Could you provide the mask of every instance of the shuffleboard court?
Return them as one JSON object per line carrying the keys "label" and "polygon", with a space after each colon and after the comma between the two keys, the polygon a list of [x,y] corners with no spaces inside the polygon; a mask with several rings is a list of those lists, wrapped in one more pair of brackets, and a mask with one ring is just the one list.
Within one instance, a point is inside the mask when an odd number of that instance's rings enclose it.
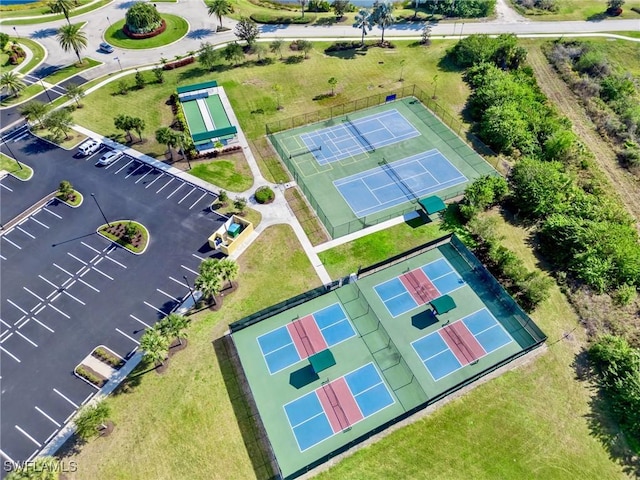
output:
{"label": "shuffleboard court", "polygon": [[416,201],[420,197],[436,193],[447,188],[467,182],[467,178],[437,150],[434,149],[379,166],[363,172],[333,181],[333,183],[354,213],[359,218],[385,210],[408,201]]}
{"label": "shuffleboard court", "polygon": [[348,119],[341,124],[300,135],[301,140],[305,143],[306,150],[311,151],[319,165],[323,165],[397,143],[421,135],[398,110],[390,110],[385,112],[352,120]]}
{"label": "shuffleboard court", "polygon": [[307,394],[283,406],[291,428],[301,452],[311,448],[334,435],[349,428],[356,423],[382,410],[395,402],[388,388],[373,363],[369,363],[345,375],[327,383]]}
{"label": "shuffleboard court", "polygon": [[437,381],[458,370],[464,366],[475,362],[490,353],[513,342],[513,338],[487,309],[484,308],[421,338],[412,343],[413,348],[433,379]]}
{"label": "shuffleboard court", "polygon": [[337,303],[303,317],[262,335],[257,339],[270,373],[274,374],[300,361],[350,338],[356,335],[355,331],[341,305]]}

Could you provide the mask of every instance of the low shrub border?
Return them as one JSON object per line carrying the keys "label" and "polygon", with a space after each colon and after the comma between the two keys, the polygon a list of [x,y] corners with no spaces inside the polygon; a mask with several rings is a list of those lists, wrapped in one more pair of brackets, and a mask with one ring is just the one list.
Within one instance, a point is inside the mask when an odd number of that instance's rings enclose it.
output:
{"label": "low shrub border", "polygon": [[310,24],[315,20],[315,16],[309,15],[304,17],[296,16],[291,17],[287,16],[272,15],[267,13],[255,13],[250,15],[250,18],[257,23],[262,24]]}
{"label": "low shrub border", "polygon": [[74,191],[65,198],[62,194],[58,193],[56,196],[57,199],[73,208],[79,207],[83,202],[83,197],[81,193],[76,190],[72,190]]}
{"label": "low shrub border", "polygon": [[125,24],[122,29],[125,34],[130,38],[135,39],[142,39],[151,38],[161,34],[165,31],[167,27],[166,22],[163,18],[162,20],[161,26],[154,30],[150,32],[144,33],[135,33],[130,31],[126,23]]}
{"label": "low shrub border", "polygon": [[[145,226],[137,222],[129,220],[119,220],[100,226],[97,230],[98,234],[119,245],[125,248],[134,254],[139,255],[143,254],[146,250],[148,246],[150,236],[148,231]],[[132,238],[128,238],[127,233],[127,227],[132,226],[137,230]]]}
{"label": "low shrub border", "polygon": [[125,360],[115,355],[114,353],[102,346],[97,346],[91,354],[93,357],[107,364],[116,370],[118,370],[124,366]]}
{"label": "low shrub border", "polygon": [[162,66],[163,70],[171,70],[184,66],[188,65],[195,62],[195,57],[191,56],[190,56],[174,62],[167,63]]}
{"label": "low shrub border", "polygon": [[258,188],[255,193],[255,198],[258,203],[263,204],[269,204],[273,202],[275,198],[275,193],[270,187],[265,185]]}
{"label": "low shrub border", "polygon": [[106,383],[108,379],[105,378],[90,368],[85,365],[81,364],[74,369],[74,373],[78,376],[90,383],[100,388],[102,388]]}

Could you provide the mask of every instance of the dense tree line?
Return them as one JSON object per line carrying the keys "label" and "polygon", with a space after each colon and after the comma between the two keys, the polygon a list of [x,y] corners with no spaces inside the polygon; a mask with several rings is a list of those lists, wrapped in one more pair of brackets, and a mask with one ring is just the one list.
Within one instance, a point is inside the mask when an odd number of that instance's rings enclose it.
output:
{"label": "dense tree line", "polygon": [[425,3],[428,10],[436,14],[440,14],[451,17],[465,17],[470,18],[491,16],[494,12],[496,4],[496,0],[429,0],[420,3]]}

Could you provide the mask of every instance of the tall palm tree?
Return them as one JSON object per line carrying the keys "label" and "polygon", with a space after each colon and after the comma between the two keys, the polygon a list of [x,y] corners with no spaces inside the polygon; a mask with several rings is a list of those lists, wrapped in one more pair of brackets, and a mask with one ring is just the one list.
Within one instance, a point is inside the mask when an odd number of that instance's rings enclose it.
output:
{"label": "tall palm tree", "polygon": [[164,362],[168,354],[169,344],[169,340],[157,325],[148,329],[147,329],[140,339],[140,347],[144,352],[144,356],[150,360],[155,364],[159,363],[164,366]]}
{"label": "tall palm tree", "polygon": [[17,73],[13,72],[5,72],[0,77],[0,87],[6,89],[10,96],[17,96],[26,86],[24,82],[20,78]]}
{"label": "tall palm tree", "polygon": [[19,109],[20,114],[22,115],[30,122],[37,120],[40,125],[40,127],[44,127],[44,121],[47,113],[49,109],[48,105],[42,102],[35,100],[33,100],[21,106]]}
{"label": "tall palm tree", "polygon": [[373,14],[375,23],[381,28],[382,32],[381,43],[384,43],[384,36],[385,28],[394,23],[395,23],[395,18],[393,14],[394,5],[390,2],[386,1],[378,4]]}
{"label": "tall palm tree", "polygon": [[74,6],[74,2],[71,0],[53,0],[48,3],[49,7],[53,13],[62,13],[65,17],[69,25],[70,25],[69,13]]}
{"label": "tall palm tree", "polygon": [[207,4],[208,8],[208,16],[214,15],[217,17],[220,23],[220,27],[222,27],[222,17],[229,14],[233,12],[233,7],[228,0],[214,0]]}
{"label": "tall palm tree", "polygon": [[87,38],[85,33],[81,29],[82,24],[71,24],[60,27],[57,34],[57,39],[62,49],[66,52],[73,50],[76,54],[80,63],[82,62],[80,54],[81,49],[86,48],[87,44]]}
{"label": "tall palm tree", "polygon": [[201,271],[200,275],[195,280],[195,286],[202,292],[203,298],[213,300],[214,306],[216,303],[215,296],[220,293],[222,286],[222,280],[219,271],[211,270]]}
{"label": "tall palm tree", "polygon": [[221,277],[225,280],[229,282],[229,287],[231,288],[233,279],[237,278],[239,271],[239,267],[237,263],[233,259],[229,258],[225,258],[220,260],[218,264]]}
{"label": "tall palm tree", "polygon": [[369,9],[362,8],[358,12],[355,17],[355,22],[352,27],[362,30],[361,45],[364,45],[364,37],[368,31],[371,31],[373,23],[372,20],[372,15]]}
{"label": "tall palm tree", "polygon": [[173,148],[177,145],[178,141],[178,132],[174,132],[171,128],[167,127],[161,127],[160,129],[156,130],[155,135],[156,141],[161,144],[167,145],[167,147],[171,157],[171,160],[173,160]]}
{"label": "tall palm tree", "polygon": [[181,346],[182,344],[182,339],[187,336],[185,331],[189,324],[189,320],[185,316],[175,313],[171,313],[160,322],[160,328],[168,338],[177,338]]}

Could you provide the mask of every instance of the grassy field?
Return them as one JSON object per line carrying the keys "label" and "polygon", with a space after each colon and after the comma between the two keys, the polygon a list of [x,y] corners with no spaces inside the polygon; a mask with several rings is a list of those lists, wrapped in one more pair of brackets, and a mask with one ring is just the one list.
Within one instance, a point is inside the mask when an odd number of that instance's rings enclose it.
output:
{"label": "grassy field", "polygon": [[31,178],[33,174],[33,170],[28,166],[20,161],[20,165],[12,158],[0,152],[0,170],[6,171],[22,180],[27,180]]}
{"label": "grassy field", "polygon": [[[189,346],[170,360],[169,370],[161,376],[142,368],[130,383],[140,383],[125,393],[117,394],[108,400],[116,427],[109,438],[95,440],[83,447],[81,452],[69,459],[79,462],[78,473],[68,475],[72,479],[171,479],[182,478],[210,480],[215,479],[244,479],[256,477],[251,461],[257,461],[260,453],[252,439],[242,437],[252,431],[251,420],[247,418],[244,404],[238,397],[238,386],[229,376],[230,370],[228,361],[220,352],[220,338],[230,322],[303,291],[321,284],[289,226],[269,227],[239,259],[240,272],[237,291],[224,299],[224,305],[219,312],[202,312],[193,318],[188,338]],[[278,278],[278,288],[265,288],[274,278]],[[271,470],[263,466],[263,479]]]}
{"label": "grassy field", "polygon": [[[284,49],[285,61],[276,60],[271,66],[256,66],[253,60],[237,68],[231,68],[226,64],[221,64],[213,71],[207,71],[198,64],[166,72],[164,84],[148,84],[143,90],[133,91],[125,96],[113,95],[115,85],[103,88],[87,96],[83,101],[86,107],[73,113],[77,123],[105,135],[117,134],[113,124],[113,116],[104,112],[119,112],[144,118],[148,132],[170,124],[173,117],[170,106],[165,104],[176,87],[215,79],[224,87],[240,123],[249,139],[255,139],[265,134],[265,123],[329,107],[356,99],[382,94],[405,85],[417,84],[424,89],[432,88],[431,80],[437,73],[440,86],[438,100],[447,112],[459,118],[469,92],[459,72],[447,65],[438,67],[445,50],[454,42],[436,41],[430,48],[415,46],[409,42],[398,42],[398,49],[371,48],[363,53],[349,52],[334,56],[323,54],[329,43],[315,43],[309,58],[299,63],[287,64],[287,57],[298,54]],[[143,152],[159,158],[166,148],[158,144],[150,137]],[[337,96],[314,100],[316,96],[330,92],[328,79],[332,76],[338,79]],[[272,88],[274,84],[282,84],[282,110],[278,110]],[[406,61],[403,73],[404,82],[398,81],[402,60]],[[127,77],[129,84],[133,84],[133,75]]]}
{"label": "grassy field", "polygon": [[[640,0],[626,0],[623,9],[623,13],[617,17],[610,16],[605,13],[606,7],[606,1],[602,0],[560,0],[556,2],[559,7],[558,12],[548,12],[540,10],[528,10],[520,8],[516,8],[521,14],[525,14],[530,19],[544,21],[583,20],[591,20],[614,19],[618,18],[623,19],[640,19],[640,15],[630,9],[633,7],[640,8]],[[516,0],[509,0],[513,6],[517,5]]]}
{"label": "grassy field", "polygon": [[[62,19],[65,18],[63,14],[47,15],[50,10],[48,7],[42,7],[45,11],[33,12],[28,12],[15,10],[7,12],[3,11],[0,16],[4,19],[1,23],[5,25],[28,25],[44,23]],[[97,9],[111,2],[113,0],[100,0],[100,1],[75,9],[70,12],[70,17],[78,16]],[[32,18],[19,20],[15,20],[13,18],[33,16],[37,18]],[[42,15],[42,17],[38,17],[38,13]],[[46,5],[46,1],[42,3]]]}
{"label": "grassy field", "polygon": [[163,13],[162,16],[166,23],[166,30],[162,33],[154,37],[143,39],[132,39],[125,34],[122,29],[125,22],[124,18],[112,24],[106,31],[104,35],[105,40],[113,46],[128,49],[148,49],[155,48],[175,42],[187,34],[189,27],[188,23],[184,18],[177,16]]}
{"label": "grassy field", "polygon": [[54,134],[48,129],[44,128],[32,128],[31,131],[36,135],[42,138],[54,143],[59,146],[65,149],[70,150],[78,145],[88,137],[74,130],[70,130],[68,133],[68,137],[56,138]]}
{"label": "grassy field", "polygon": [[232,192],[242,192],[250,188],[253,183],[251,172],[244,155],[240,154],[233,157],[225,157],[204,163],[199,163],[192,168],[188,173],[220,187],[225,190]]}

